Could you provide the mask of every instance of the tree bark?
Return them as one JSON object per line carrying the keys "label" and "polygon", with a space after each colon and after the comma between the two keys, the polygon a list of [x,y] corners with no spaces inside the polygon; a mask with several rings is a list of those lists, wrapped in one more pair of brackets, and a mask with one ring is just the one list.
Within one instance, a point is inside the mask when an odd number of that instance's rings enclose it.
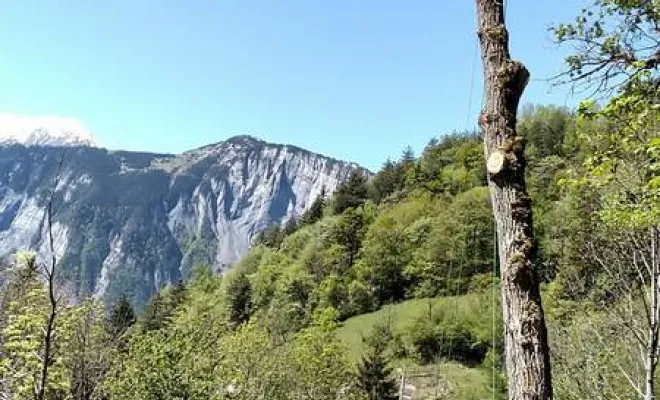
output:
{"label": "tree bark", "polygon": [[488,177],[490,191],[498,232],[498,241],[501,270],[501,285],[504,323],[505,357],[508,380],[508,396],[510,400],[544,400],[552,398],[550,359],[547,332],[540,294],[538,275],[535,269],[536,248],[533,231],[531,200],[526,191],[525,176],[524,139],[516,134],[517,110],[519,101],[528,82],[529,73],[522,63],[511,59],[508,48],[508,34],[505,23],[502,0],[476,0],[482,60],[484,69],[485,103],[479,121],[484,140],[486,160],[502,159],[497,168],[489,168]]}

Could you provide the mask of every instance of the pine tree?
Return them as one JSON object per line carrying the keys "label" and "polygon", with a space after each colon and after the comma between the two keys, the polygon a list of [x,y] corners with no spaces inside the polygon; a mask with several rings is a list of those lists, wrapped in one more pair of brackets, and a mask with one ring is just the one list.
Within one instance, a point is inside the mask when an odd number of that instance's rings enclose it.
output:
{"label": "pine tree", "polygon": [[404,174],[415,164],[416,158],[414,151],[411,146],[408,146],[403,152],[399,163],[403,169]]}
{"label": "pine tree", "polygon": [[368,400],[395,400],[398,398],[397,393],[397,384],[391,375],[392,371],[388,366],[388,361],[384,354],[384,347],[380,344],[376,344],[371,347],[366,355],[362,359],[358,366],[357,377],[357,384],[358,388]]}
{"label": "pine tree", "polygon": [[238,326],[248,321],[249,319],[252,306],[251,297],[251,286],[248,278],[245,273],[238,273],[229,283],[226,293],[228,302],[229,312],[229,321],[234,326]]}
{"label": "pine tree", "polygon": [[136,316],[134,310],[130,302],[126,296],[122,295],[112,307],[107,322],[107,331],[115,338],[121,335],[136,322]]}
{"label": "pine tree", "polygon": [[318,221],[323,217],[323,213],[326,205],[326,191],[325,187],[323,187],[320,194],[314,201],[306,212],[301,216],[300,223],[302,225],[309,225],[313,224]]}
{"label": "pine tree", "polygon": [[371,183],[374,190],[374,199],[376,203],[379,203],[390,195],[404,188],[405,180],[405,173],[403,165],[395,163],[389,159],[387,159],[382,168],[374,177]]}
{"label": "pine tree", "polygon": [[350,208],[356,208],[362,206],[365,202],[368,196],[367,179],[364,173],[358,170],[354,170],[349,177],[337,190],[334,200],[334,210],[336,214],[339,214]]}
{"label": "pine tree", "polygon": [[298,228],[298,223],[295,217],[292,216],[285,224],[283,230],[282,229],[283,237],[284,237],[288,236],[294,233]]}

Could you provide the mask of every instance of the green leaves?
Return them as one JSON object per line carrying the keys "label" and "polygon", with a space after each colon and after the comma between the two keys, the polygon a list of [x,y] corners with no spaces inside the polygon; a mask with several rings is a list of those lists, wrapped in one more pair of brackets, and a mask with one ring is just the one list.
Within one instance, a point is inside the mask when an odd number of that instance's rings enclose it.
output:
{"label": "green leaves", "polygon": [[570,182],[574,185],[594,188],[602,193],[602,203],[601,218],[606,222],[640,228],[645,226],[658,224],[658,210],[660,206],[660,199],[658,190],[660,167],[660,111],[657,105],[657,94],[653,94],[654,83],[648,80],[648,74],[641,74],[631,82],[626,92],[613,98],[604,108],[599,109],[592,103],[585,103],[580,107],[578,125],[580,138],[586,146],[588,154],[582,165],[583,173],[581,177],[576,177]]}
{"label": "green leaves", "polygon": [[660,64],[660,55],[657,51],[660,34],[657,27],[660,22],[660,8],[656,1],[598,0],[593,0],[592,5],[582,10],[573,22],[558,24],[550,29],[557,43],[570,46],[574,52],[566,57],[567,72],[557,77],[561,83],[573,83],[598,92],[610,93],[622,90],[632,81],[638,72],[653,72],[655,75]]}

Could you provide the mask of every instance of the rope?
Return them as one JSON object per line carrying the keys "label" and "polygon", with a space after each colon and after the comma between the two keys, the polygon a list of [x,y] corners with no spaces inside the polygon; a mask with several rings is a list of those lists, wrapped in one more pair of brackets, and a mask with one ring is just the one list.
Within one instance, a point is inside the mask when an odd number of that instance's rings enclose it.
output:
{"label": "rope", "polygon": [[476,39],[474,42],[474,48],[471,68],[470,79],[469,94],[467,112],[465,130],[467,132],[469,128],[472,117],[471,113],[472,111],[472,103],[474,88],[474,84],[476,72],[476,63],[478,54],[479,46]]}
{"label": "rope", "polygon": [[[491,303],[492,311],[492,399],[495,400],[496,396],[496,359],[497,345],[496,340],[497,336],[496,315],[497,293],[497,282],[499,261],[498,254],[498,247],[497,222],[494,217],[493,222],[493,255],[492,288],[492,305]],[[509,0],[503,0],[503,14],[505,22],[508,12]],[[482,99],[482,108],[485,101],[485,90]]]}
{"label": "rope", "polygon": [[[492,310],[492,399],[495,400],[496,396],[496,358],[497,345],[496,341],[497,337],[496,316],[497,292],[498,256],[497,233],[497,227],[495,219],[493,222],[493,252],[492,285],[492,302],[491,306]],[[466,115],[465,132],[469,130],[471,118],[476,70],[476,65],[478,56],[479,44],[475,37],[473,54],[471,66],[468,102]],[[467,238],[466,236],[465,250],[463,259],[459,268],[457,280],[454,285],[454,294],[453,294],[455,305],[453,315],[453,323],[455,323],[457,314],[458,298],[464,265],[467,261]],[[453,274],[453,264],[451,262],[447,277],[448,289],[448,293],[451,298],[451,290],[449,283]],[[453,352],[453,335],[449,342],[448,360],[451,360]],[[505,19],[508,9],[508,0],[503,0],[503,10]],[[436,394],[440,378],[438,371],[438,367],[436,362]],[[485,91],[481,100],[481,109],[485,101]],[[445,380],[447,380],[446,373]]]}
{"label": "rope", "polygon": [[498,261],[497,225],[494,218],[493,223],[493,253],[492,298],[492,374],[492,399],[494,400],[496,396],[496,365],[495,360],[497,347],[496,340],[496,296],[497,290],[496,284]]}

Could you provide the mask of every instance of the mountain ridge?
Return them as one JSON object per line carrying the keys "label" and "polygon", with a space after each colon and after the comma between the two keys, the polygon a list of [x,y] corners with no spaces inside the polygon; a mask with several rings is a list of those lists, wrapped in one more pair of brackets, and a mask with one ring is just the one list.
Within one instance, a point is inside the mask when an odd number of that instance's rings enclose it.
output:
{"label": "mountain ridge", "polygon": [[8,257],[20,248],[34,249],[43,257],[47,254],[45,217],[45,199],[51,188],[59,158],[64,158],[59,184],[54,193],[58,211],[54,219],[55,248],[64,276],[78,296],[89,294],[111,301],[126,290],[140,303],[165,284],[186,278],[196,264],[210,264],[217,271],[224,270],[248,250],[253,236],[271,224],[283,223],[302,214],[324,188],[329,195],[355,169],[365,170],[353,163],[338,160],[290,145],[273,144],[247,135],[241,135],[179,154],[136,152],[81,146],[0,146],[0,257]]}

